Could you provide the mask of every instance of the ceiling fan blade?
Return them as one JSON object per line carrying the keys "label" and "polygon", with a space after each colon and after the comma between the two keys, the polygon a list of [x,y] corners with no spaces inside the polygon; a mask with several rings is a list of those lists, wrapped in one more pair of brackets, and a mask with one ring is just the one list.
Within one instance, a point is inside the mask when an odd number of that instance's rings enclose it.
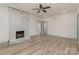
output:
{"label": "ceiling fan blade", "polygon": [[42,8],[44,9],[52,8],[49,6],[47,7]]}
{"label": "ceiling fan blade", "polygon": [[43,9],[43,10],[46,14],[46,10]]}
{"label": "ceiling fan blade", "polygon": [[39,11],[41,10],[37,11],[37,13],[41,12]]}
{"label": "ceiling fan blade", "polygon": [[42,5],[40,3],[40,8],[42,8]]}

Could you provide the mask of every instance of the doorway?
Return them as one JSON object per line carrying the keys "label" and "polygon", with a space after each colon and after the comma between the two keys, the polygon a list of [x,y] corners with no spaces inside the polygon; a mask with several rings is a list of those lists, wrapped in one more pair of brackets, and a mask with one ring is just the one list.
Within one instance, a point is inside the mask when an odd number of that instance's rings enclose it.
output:
{"label": "doorway", "polygon": [[39,36],[40,35],[47,35],[47,25],[48,27],[47,23],[49,22],[45,21],[37,21],[38,26],[37,27]]}

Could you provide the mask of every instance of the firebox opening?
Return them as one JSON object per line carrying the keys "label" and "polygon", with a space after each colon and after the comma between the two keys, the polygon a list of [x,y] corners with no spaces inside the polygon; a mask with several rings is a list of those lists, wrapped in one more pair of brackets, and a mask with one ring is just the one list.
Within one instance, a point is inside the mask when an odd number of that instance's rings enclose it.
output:
{"label": "firebox opening", "polygon": [[24,31],[16,31],[16,39],[21,38],[25,37],[24,36]]}

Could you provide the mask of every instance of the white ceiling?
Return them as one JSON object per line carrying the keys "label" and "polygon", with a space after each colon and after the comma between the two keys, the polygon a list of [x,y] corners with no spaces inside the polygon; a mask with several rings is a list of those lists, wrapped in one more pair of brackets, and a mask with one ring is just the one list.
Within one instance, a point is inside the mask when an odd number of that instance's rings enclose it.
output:
{"label": "white ceiling", "polygon": [[51,8],[49,9],[47,9],[47,13],[41,12],[37,14],[37,12],[36,14],[37,10],[31,10],[34,8],[38,8],[39,7],[39,3],[9,3],[7,4],[0,4],[1,5],[12,7],[19,9],[24,11],[29,12],[36,15],[45,17],[50,16],[56,15],[63,14],[63,11],[66,10],[65,14],[66,13],[71,12],[77,12],[78,8],[79,8],[79,4],[77,3],[40,3],[44,6],[51,6]]}

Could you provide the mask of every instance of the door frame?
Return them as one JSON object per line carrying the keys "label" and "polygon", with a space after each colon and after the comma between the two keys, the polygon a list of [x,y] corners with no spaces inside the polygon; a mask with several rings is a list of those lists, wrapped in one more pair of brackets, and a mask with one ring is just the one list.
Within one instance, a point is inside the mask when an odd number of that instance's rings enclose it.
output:
{"label": "door frame", "polygon": [[79,23],[78,25],[79,19],[78,21],[79,17],[79,14],[77,14],[77,40],[79,40],[79,36],[78,38],[79,34],[78,33],[79,31]]}

